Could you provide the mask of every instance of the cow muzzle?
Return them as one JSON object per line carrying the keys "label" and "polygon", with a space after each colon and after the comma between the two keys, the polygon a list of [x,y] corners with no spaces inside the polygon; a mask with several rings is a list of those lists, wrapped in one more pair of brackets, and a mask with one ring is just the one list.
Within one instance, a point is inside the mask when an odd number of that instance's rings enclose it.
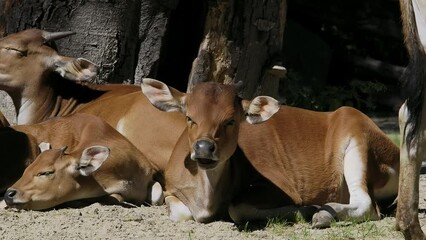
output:
{"label": "cow muzzle", "polygon": [[19,205],[16,201],[16,199],[18,191],[14,189],[9,188],[5,193],[4,196],[4,200],[6,203],[8,207],[16,207],[14,206]]}
{"label": "cow muzzle", "polygon": [[200,168],[207,169],[211,169],[217,166],[219,158],[217,157],[216,152],[217,149],[215,141],[205,138],[197,140],[194,144],[192,148],[191,159],[197,162],[197,163]]}

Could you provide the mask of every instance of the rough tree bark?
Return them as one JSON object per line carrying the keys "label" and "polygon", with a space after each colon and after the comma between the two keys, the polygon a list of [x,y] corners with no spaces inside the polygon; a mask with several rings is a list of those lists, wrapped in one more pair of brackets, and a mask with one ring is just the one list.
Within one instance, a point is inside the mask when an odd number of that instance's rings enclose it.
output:
{"label": "rough tree bark", "polygon": [[68,0],[64,1],[54,0],[0,0],[0,7],[4,11],[0,12],[0,34],[3,35],[34,27],[52,31],[63,31],[70,30],[75,31],[76,35],[58,42],[58,48],[62,54],[78,57],[83,57],[91,60],[100,66],[100,73],[96,82],[140,82],[140,77],[146,76],[155,71],[155,65],[158,60],[163,37],[166,29],[168,17],[172,9],[176,7],[178,0],[114,0],[97,0],[93,1],[85,0]]}
{"label": "rough tree bark", "polygon": [[[95,82],[129,83],[139,84],[142,77],[156,77],[160,71],[165,71],[169,69],[158,69],[160,53],[168,43],[165,37],[168,31],[170,15],[182,2],[177,0],[0,0],[0,36],[34,27],[52,31],[75,31],[77,34],[57,42],[57,46],[61,54],[70,56],[87,58],[100,66],[100,73]],[[243,82],[242,97],[251,98],[256,95],[265,94],[277,97],[279,79],[285,75],[285,69],[281,68],[282,41],[286,14],[286,0],[207,0],[202,4],[195,4],[197,0],[192,0],[189,11],[202,11],[196,7],[207,3],[207,15],[201,14],[202,19],[193,19],[204,22],[204,37],[199,47],[199,53],[193,64],[189,80],[191,84],[197,81],[215,81],[229,83]],[[180,59],[167,60],[179,63]],[[198,47],[199,41],[193,44]],[[178,81],[187,81],[187,78]]]}
{"label": "rough tree bark", "polygon": [[281,65],[282,43],[286,14],[286,1],[276,0],[266,0],[262,1],[252,0],[210,0],[206,19],[204,39],[200,46],[199,53],[194,61],[189,81],[188,90],[198,81],[213,81],[227,83],[235,83],[242,81],[244,86],[241,92],[242,98],[251,98],[256,95],[264,94],[277,97],[279,80],[284,77],[286,71]]}

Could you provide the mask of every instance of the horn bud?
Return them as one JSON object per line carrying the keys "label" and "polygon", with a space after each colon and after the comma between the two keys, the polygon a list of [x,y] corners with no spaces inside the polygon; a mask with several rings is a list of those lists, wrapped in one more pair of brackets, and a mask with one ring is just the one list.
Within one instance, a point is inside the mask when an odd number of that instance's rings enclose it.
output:
{"label": "horn bud", "polygon": [[45,43],[48,42],[56,40],[70,36],[75,34],[76,33],[72,31],[56,32],[51,32],[43,31],[42,35]]}

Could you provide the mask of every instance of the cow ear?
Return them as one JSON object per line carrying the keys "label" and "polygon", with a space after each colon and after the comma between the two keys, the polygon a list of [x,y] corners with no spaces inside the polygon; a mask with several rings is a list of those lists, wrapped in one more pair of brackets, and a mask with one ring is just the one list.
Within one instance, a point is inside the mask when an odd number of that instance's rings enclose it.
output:
{"label": "cow ear", "polygon": [[255,98],[252,101],[242,100],[242,105],[245,112],[247,116],[246,119],[250,124],[254,124],[261,123],[267,120],[271,117],[280,109],[280,105],[278,101],[271,97],[267,96],[259,96]]}
{"label": "cow ear", "polygon": [[170,112],[185,112],[185,106],[186,94],[179,91],[173,88],[167,86],[167,85],[160,81],[148,78],[144,78],[142,81],[141,88],[143,93],[154,106],[163,111]]}
{"label": "cow ear", "polygon": [[77,59],[66,57],[58,56],[54,62],[53,68],[55,72],[59,73],[61,76],[67,79],[77,81],[87,81],[91,79],[97,75],[98,71],[98,66],[90,61],[86,59],[82,58],[77,58]]}
{"label": "cow ear", "polygon": [[51,149],[51,144],[47,142],[41,142],[38,146],[40,150],[40,152],[43,152],[47,150]]}
{"label": "cow ear", "polygon": [[92,146],[85,149],[84,150],[78,163],[78,167],[77,168],[81,175],[86,176],[88,176],[97,170],[109,156],[110,152],[109,148],[104,146]]}

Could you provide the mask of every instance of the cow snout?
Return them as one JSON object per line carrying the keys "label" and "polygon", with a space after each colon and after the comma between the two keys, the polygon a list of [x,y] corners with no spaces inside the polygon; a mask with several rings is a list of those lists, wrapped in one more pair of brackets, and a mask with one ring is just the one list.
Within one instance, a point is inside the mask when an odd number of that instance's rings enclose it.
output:
{"label": "cow snout", "polygon": [[194,147],[193,147],[195,152],[196,158],[208,158],[212,159],[213,157],[213,153],[215,152],[216,148],[215,144],[213,141],[205,139],[203,139],[195,142]]}
{"label": "cow snout", "polygon": [[216,155],[216,148],[217,150],[216,144],[213,140],[207,139],[201,139],[196,141],[193,145],[193,150],[191,155],[191,159],[195,161],[197,161],[199,167],[203,168],[204,169],[211,169],[217,166],[219,158]]}
{"label": "cow snout", "polygon": [[4,197],[4,199],[7,205],[13,205],[14,199],[17,193],[17,190],[13,189],[9,189],[5,192]]}

